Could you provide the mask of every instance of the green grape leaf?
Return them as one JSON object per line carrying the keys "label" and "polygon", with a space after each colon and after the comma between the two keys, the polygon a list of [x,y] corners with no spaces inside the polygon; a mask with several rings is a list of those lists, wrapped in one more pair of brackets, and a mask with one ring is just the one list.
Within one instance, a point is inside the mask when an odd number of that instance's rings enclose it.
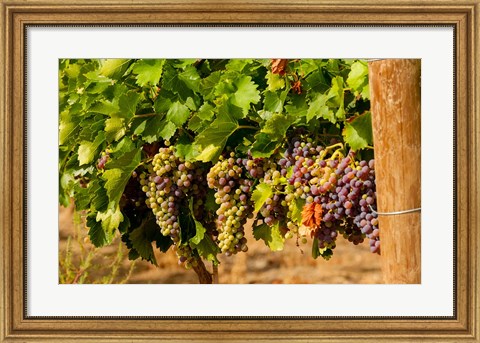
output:
{"label": "green grape leaf", "polygon": [[209,188],[207,192],[205,203],[205,210],[209,212],[215,213],[220,206],[220,205],[215,202],[215,192],[214,190]]}
{"label": "green grape leaf", "polygon": [[253,234],[255,239],[257,240],[261,239],[264,240],[265,244],[269,247],[271,251],[279,251],[283,250],[284,244],[284,238],[281,233],[279,226],[279,222],[278,222],[271,227],[264,223],[260,225],[253,228]]}
{"label": "green grape leaf", "polygon": [[163,128],[158,132],[158,136],[166,140],[170,139],[175,133],[177,129],[177,126],[173,123],[169,121],[165,121],[164,124]]}
{"label": "green grape leaf", "polygon": [[77,135],[81,128],[79,124],[80,123],[80,119],[76,117],[69,116],[66,120],[60,120],[59,129],[59,144],[62,145],[66,143],[70,143],[75,140]]}
{"label": "green grape leaf", "polygon": [[87,217],[86,223],[89,229],[88,235],[93,245],[97,247],[101,247],[109,244],[113,241],[114,235],[114,231],[110,232],[111,231],[105,231],[102,226],[102,222],[98,222],[96,219],[97,213],[91,211]]}
{"label": "green grape leaf", "polygon": [[112,116],[130,119],[136,114],[136,109],[138,104],[141,99],[141,94],[131,91],[124,94],[122,94],[119,99],[119,111]]}
{"label": "green grape leaf", "polygon": [[367,113],[351,118],[346,122],[343,131],[343,135],[346,143],[354,150],[362,149],[365,148],[373,143],[372,125],[371,120],[371,115],[369,111]]}
{"label": "green grape leaf", "polygon": [[237,89],[232,99],[232,104],[240,107],[243,111],[244,115],[246,115],[251,104],[257,104],[260,100],[260,93],[257,89],[258,86],[253,82],[251,76],[242,76],[237,79],[234,83]]}
{"label": "green grape leaf", "polygon": [[115,210],[111,209],[107,209],[107,211],[103,212],[97,212],[96,217],[96,221],[101,223],[102,228],[108,237],[113,237],[115,231],[123,220],[124,218],[122,213],[118,206]]}
{"label": "green grape leaf", "polygon": [[129,61],[130,60],[126,59],[113,58],[111,59],[106,59],[102,60],[100,69],[99,70],[99,74],[105,76],[109,78],[119,78],[125,71],[128,65]]}
{"label": "green grape leaf", "polygon": [[244,71],[245,67],[251,65],[253,61],[252,59],[230,59],[226,65],[226,67],[225,67],[227,70],[240,72]]}
{"label": "green grape leaf", "polygon": [[168,111],[166,116],[167,120],[173,123],[178,127],[181,127],[188,119],[190,115],[190,111],[187,106],[177,101],[178,102],[174,102]]}
{"label": "green grape leaf", "polygon": [[310,106],[307,112],[306,119],[308,124],[314,118],[318,119],[323,118],[328,120],[334,124],[336,123],[336,118],[332,110],[328,107],[326,103],[328,99],[326,95],[320,93],[311,103],[310,101]]}
{"label": "green grape leaf", "polygon": [[351,66],[351,70],[346,81],[348,86],[351,87],[355,94],[361,93],[364,87],[368,85],[368,65],[361,61],[355,61]]}
{"label": "green grape leaf", "polygon": [[293,200],[293,206],[291,218],[292,222],[293,222],[299,225],[302,223],[302,212],[303,208],[305,205],[305,200],[300,198],[297,198]]}
{"label": "green grape leaf", "polygon": [[105,100],[101,100],[92,105],[89,109],[89,112],[103,114],[109,116],[111,116],[119,112],[119,107],[117,103],[115,103]]}
{"label": "green grape leaf", "polygon": [[200,78],[197,71],[195,67],[191,66],[186,68],[184,72],[180,72],[171,65],[167,63],[164,68],[164,72],[162,80],[162,84],[163,88],[172,92],[178,95],[184,102],[189,97],[193,96],[193,91],[199,91],[200,82]]}
{"label": "green grape leaf", "polygon": [[134,133],[141,136],[143,140],[148,143],[152,143],[156,141],[160,138],[166,139],[170,139],[175,133],[177,129],[176,125],[160,115],[156,115],[149,118],[142,118],[140,121],[136,120],[134,122],[135,126]]}
{"label": "green grape leaf", "polygon": [[201,79],[196,68],[190,65],[185,67],[184,71],[178,74],[178,78],[190,89],[195,92],[199,92]]}
{"label": "green grape leaf", "polygon": [[310,89],[311,90],[316,92],[323,93],[327,91],[330,87],[330,83],[325,77],[321,70],[316,71],[312,72],[306,79],[306,82],[305,87]]}
{"label": "green grape leaf", "polygon": [[218,264],[219,262],[216,256],[220,251],[218,247],[206,233],[206,228],[198,221],[194,218],[193,213],[193,198],[189,198],[189,208],[191,217],[195,225],[195,235],[190,238],[189,242],[191,249],[197,249],[200,256],[208,260]]}
{"label": "green grape leaf", "polygon": [[182,134],[177,140],[175,145],[176,151],[175,149],[175,154],[179,157],[181,157],[188,161],[192,159],[193,155],[193,147],[192,142],[187,134]]}
{"label": "green grape leaf", "polygon": [[102,178],[105,182],[105,186],[110,203],[114,206],[118,205],[120,198],[124,191],[126,185],[131,176],[131,174],[136,168],[139,165],[141,156],[141,149],[135,149],[130,152],[125,154],[121,157],[114,161],[107,163],[107,170],[103,173]]}
{"label": "green grape leaf", "polygon": [[267,90],[273,92],[274,92],[285,87],[285,82],[284,77],[278,74],[268,71],[266,77],[268,86]]}
{"label": "green grape leaf", "polygon": [[139,86],[143,87],[148,85],[153,86],[157,85],[162,75],[163,67],[165,60],[161,59],[141,59],[133,64],[133,73],[136,74],[136,82]]}
{"label": "green grape leaf", "polygon": [[295,120],[295,117],[291,115],[287,115],[283,114],[275,113],[265,122],[264,126],[261,131],[262,132],[268,135],[275,140],[279,140],[283,139],[285,135],[287,130],[290,126]]}
{"label": "green grape leaf", "polygon": [[259,183],[256,187],[252,194],[252,200],[254,203],[254,211],[259,211],[262,206],[264,205],[266,200],[271,197],[273,193],[272,188],[268,185],[264,183]]}
{"label": "green grape leaf", "polygon": [[270,157],[279,146],[280,146],[281,142],[277,141],[272,137],[268,134],[261,132],[255,135],[255,141],[250,150],[253,158],[266,158]]}
{"label": "green grape leaf", "polygon": [[157,264],[155,256],[152,245],[152,241],[150,236],[152,236],[151,231],[156,229],[156,224],[154,219],[152,220],[153,216],[148,219],[143,221],[141,225],[129,233],[128,237],[133,247],[142,259],[149,261],[156,266]]}
{"label": "green grape leaf", "polygon": [[219,262],[217,258],[217,254],[221,251],[218,247],[209,236],[205,235],[198,245],[195,245],[195,249],[196,249],[199,255],[207,260],[212,262],[218,266]]}
{"label": "green grape leaf", "polygon": [[311,254],[314,259],[318,259],[317,258],[322,255],[321,254],[319,250],[318,239],[316,236],[313,240],[312,247],[312,252]]}
{"label": "green grape leaf", "polygon": [[337,109],[335,113],[335,117],[339,120],[345,119],[344,102],[344,87],[343,89],[344,83],[343,79],[340,75],[332,79],[332,86],[327,95],[328,99],[327,104]]}
{"label": "green grape leaf", "polygon": [[215,115],[214,108],[212,105],[206,102],[198,109],[197,115],[200,119],[205,121],[209,121],[213,119]]}
{"label": "green grape leaf", "polygon": [[87,141],[81,142],[78,148],[78,156],[79,166],[91,163],[99,153],[98,149],[102,143],[103,144],[105,140],[105,136],[103,132],[99,132],[97,136],[93,142]]}
{"label": "green grape leaf", "polygon": [[162,114],[168,111],[172,105],[172,100],[174,97],[173,93],[169,91],[162,89],[155,100],[154,105],[154,109],[156,113],[162,113]]}
{"label": "green grape leaf", "polygon": [[281,113],[283,110],[283,102],[280,98],[277,93],[268,91],[264,93],[264,110],[266,111],[275,113],[276,112]]}
{"label": "green grape leaf", "polygon": [[109,118],[105,120],[105,135],[107,142],[117,141],[123,137],[125,135],[126,131],[123,118],[113,117],[114,118]]}
{"label": "green grape leaf", "polygon": [[219,114],[218,118],[212,122],[210,126],[208,127],[197,136],[194,142],[194,149],[199,153],[196,157],[196,160],[206,162],[212,161],[213,162],[217,160],[224,147],[229,136],[239,128],[237,121],[226,114],[221,115]]}
{"label": "green grape leaf", "polygon": [[299,117],[303,117],[306,116],[309,107],[307,104],[306,99],[304,94],[300,94],[300,95],[295,94],[291,96],[290,95],[290,100],[288,104],[284,106],[284,107],[288,114]]}
{"label": "green grape leaf", "polygon": [[220,82],[222,73],[219,71],[217,71],[212,73],[208,76],[204,78],[200,81],[199,91],[203,96],[205,100],[213,100],[214,96],[215,89],[216,87],[219,83]]}

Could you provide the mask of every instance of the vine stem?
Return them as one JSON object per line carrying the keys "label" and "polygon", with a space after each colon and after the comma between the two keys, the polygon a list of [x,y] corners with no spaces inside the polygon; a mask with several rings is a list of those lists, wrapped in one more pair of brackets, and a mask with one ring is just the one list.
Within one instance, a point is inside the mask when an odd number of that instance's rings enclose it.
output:
{"label": "vine stem", "polygon": [[133,117],[138,118],[152,117],[158,115],[158,113],[149,113],[145,114],[137,114]]}
{"label": "vine stem", "polygon": [[258,128],[253,126],[245,125],[241,125],[236,128],[238,129],[250,129],[257,130]]}
{"label": "vine stem", "polygon": [[212,283],[215,284],[219,284],[218,271],[218,265],[216,265],[213,261],[212,263]]}
{"label": "vine stem", "polygon": [[212,284],[212,274],[207,270],[203,261],[200,257],[196,257],[196,265],[193,265],[193,269],[197,275],[200,284]]}

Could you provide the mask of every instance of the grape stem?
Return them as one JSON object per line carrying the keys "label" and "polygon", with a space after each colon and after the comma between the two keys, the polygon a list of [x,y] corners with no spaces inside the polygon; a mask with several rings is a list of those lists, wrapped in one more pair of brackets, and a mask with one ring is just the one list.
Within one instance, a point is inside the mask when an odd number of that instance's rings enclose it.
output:
{"label": "grape stem", "polygon": [[337,147],[339,148],[343,148],[343,143],[338,143],[334,144],[325,148],[320,155],[319,158],[323,160],[328,153],[328,152]]}

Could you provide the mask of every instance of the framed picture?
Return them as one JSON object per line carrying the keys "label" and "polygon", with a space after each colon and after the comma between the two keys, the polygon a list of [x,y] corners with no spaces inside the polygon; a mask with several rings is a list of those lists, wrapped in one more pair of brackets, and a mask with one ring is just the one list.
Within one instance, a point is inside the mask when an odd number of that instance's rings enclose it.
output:
{"label": "framed picture", "polygon": [[[322,0],[310,2],[185,2],[76,2],[54,1],[27,3],[15,0],[2,3],[2,27],[1,124],[2,224],[1,236],[2,252],[0,341],[142,342],[147,341],[365,341],[376,339],[387,341],[415,340],[465,342],[479,342],[478,261],[479,81],[476,63],[480,58],[478,34],[479,0],[410,4],[400,1],[329,4]],[[421,220],[421,234],[413,235],[411,222],[397,228],[396,235],[417,239],[408,254],[403,250],[394,264],[415,270],[414,277],[405,282],[398,279],[381,284],[368,285],[363,282],[304,282],[311,276],[303,274],[300,282],[250,284],[246,281],[209,285],[181,285],[174,281],[161,284],[88,284],[81,271],[68,277],[59,254],[59,202],[68,204],[61,169],[62,146],[69,150],[65,137],[74,140],[78,123],[63,122],[62,106],[72,105],[71,94],[83,94],[83,87],[69,88],[71,75],[103,68],[108,84],[96,85],[92,93],[111,92],[95,113],[117,106],[128,112],[132,107],[126,86],[113,87],[121,81],[139,86],[143,93],[134,96],[135,136],[147,140],[146,126],[166,129],[187,111],[199,112],[200,103],[218,107],[220,99],[209,100],[206,90],[201,101],[177,95],[168,109],[153,104],[154,113],[138,99],[144,98],[154,104],[164,88],[173,94],[182,84],[166,85],[149,65],[175,73],[188,67],[201,71],[200,62],[214,65],[217,60],[230,61],[202,70],[204,79],[214,71],[223,76],[212,83],[229,82],[227,69],[244,70],[243,62],[271,76],[268,82],[257,82],[252,75],[243,76],[243,86],[250,89],[249,98],[232,97],[227,113],[240,112],[234,123],[241,117],[256,103],[256,91],[274,97],[287,83],[290,103],[314,82],[296,78],[306,72],[307,61],[328,71],[328,90],[337,79],[347,86],[358,115],[346,118],[356,137],[363,138],[352,123],[371,115],[362,97],[383,96],[370,77],[370,90],[359,79],[368,64],[371,74],[385,72],[383,61],[413,61],[418,73],[401,81],[403,89],[415,75],[421,82],[421,166],[402,167],[401,174],[415,174],[422,183],[411,194],[387,209],[391,213],[413,211]],[[209,259],[198,246],[210,234],[216,250],[227,255],[247,250],[242,231],[229,218],[232,229],[210,233],[199,221],[193,203],[183,203],[196,233],[188,237],[193,256],[178,255],[184,267],[193,267],[201,279],[194,256]],[[79,164],[91,165],[108,185],[123,183],[108,159],[130,143],[112,144],[109,151],[92,146],[100,133],[92,129],[83,147],[74,146]],[[132,179],[147,188],[141,191],[149,198],[169,187],[159,166],[138,170],[137,155],[125,153],[121,167],[133,163],[123,186]],[[308,168],[298,176],[282,175],[293,179],[290,190],[303,186],[297,196],[304,201],[301,223],[306,228],[327,212],[315,206],[314,192],[301,182]],[[269,201],[280,201],[289,189],[283,187],[278,198],[258,194],[252,205],[261,215],[261,226],[254,239],[262,238],[272,250],[271,222],[284,220],[264,209]],[[124,222],[123,213],[115,214],[121,200],[107,184],[104,200],[117,206],[99,209],[87,227],[101,229]],[[180,246],[171,217],[159,217],[156,199],[145,202],[169,243]],[[327,257],[336,245],[309,230],[315,248],[312,255]],[[126,129],[123,119],[110,118],[107,142],[120,142]],[[174,192],[189,187],[190,179],[179,174],[188,166],[177,153],[171,160],[179,171]],[[222,151],[200,144],[197,160],[215,165]],[[371,229],[377,225],[373,215],[362,225],[359,211],[356,224],[372,242],[371,251],[379,252]],[[170,139],[160,135],[165,140],[150,153],[141,146],[148,162],[163,163],[157,152],[169,153]],[[133,257],[154,258],[139,247],[139,239],[129,236],[123,237]],[[222,186],[217,206],[226,201],[225,183],[212,174],[208,176],[209,188],[218,193],[217,183]],[[280,129],[289,130],[283,117],[273,131],[264,128],[260,118],[258,122],[271,145]],[[344,90],[339,104],[328,125],[344,116]],[[318,118],[329,119],[329,112],[322,114],[319,103],[334,100],[309,97],[310,108],[317,98]],[[381,216],[383,210],[369,207],[371,193],[365,193],[363,208]],[[222,121],[219,126],[212,122],[210,135],[221,133],[231,122]],[[368,161],[358,165],[358,180],[368,181],[361,168],[374,169]],[[163,111],[171,120],[155,124],[150,118]],[[279,81],[278,89],[270,84],[287,70],[296,71]],[[292,228],[288,226],[276,236],[283,244]],[[102,190],[89,186],[82,196],[88,198]],[[186,88],[196,87],[190,74],[184,82]],[[90,235],[89,240],[110,241],[104,236]],[[123,104],[108,102],[114,96],[122,97]],[[328,155],[331,160],[345,153],[340,151]],[[346,237],[352,234],[343,227],[339,232]],[[235,215],[241,217],[243,209],[235,208]],[[404,108],[411,99],[404,100],[398,108]],[[312,203],[310,217],[304,209]],[[113,75],[118,68],[122,69],[121,77]],[[412,129],[420,140],[418,125]],[[416,255],[415,268],[408,264]],[[327,193],[327,180],[320,185]],[[257,156],[266,156],[264,146]],[[248,160],[237,162],[247,167]],[[69,100],[63,97],[67,88]]]}

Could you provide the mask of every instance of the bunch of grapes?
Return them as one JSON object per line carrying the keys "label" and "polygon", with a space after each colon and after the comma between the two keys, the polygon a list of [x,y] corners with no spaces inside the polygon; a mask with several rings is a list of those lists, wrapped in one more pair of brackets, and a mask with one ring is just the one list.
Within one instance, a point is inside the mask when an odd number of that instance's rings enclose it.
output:
{"label": "bunch of grapes", "polygon": [[202,190],[196,180],[202,180],[201,173],[196,172],[194,164],[176,156],[173,148],[168,146],[159,149],[159,151],[153,158],[152,162],[148,167],[148,173],[140,173],[140,183],[147,198],[146,201],[147,206],[152,210],[156,218],[156,222],[160,228],[161,232],[164,236],[170,236],[175,246],[180,263],[186,263],[187,268],[193,261],[191,249],[187,246],[181,246],[181,241],[179,220],[180,210],[182,206],[187,206],[185,201],[187,194],[199,195]]}
{"label": "bunch of grapes", "polygon": [[283,156],[279,161],[281,175],[286,175],[290,169],[288,184],[285,188],[285,205],[289,207],[286,216],[288,218],[287,227],[293,235],[298,232],[298,226],[293,219],[293,213],[297,199],[304,199],[306,205],[313,203],[321,204],[322,222],[313,229],[313,236],[317,238],[320,249],[333,249],[339,233],[354,244],[362,243],[365,237],[369,238],[372,252],[380,253],[380,246],[377,215],[375,211],[375,185],[374,160],[368,161],[354,161],[354,154],[350,153],[345,157],[337,150],[331,154],[332,149],[335,145],[325,148],[311,139],[302,140],[296,137],[290,146],[285,151]]}
{"label": "bunch of grapes", "polygon": [[253,185],[253,181],[244,177],[242,165],[239,160],[234,158],[234,152],[227,158],[221,156],[219,160],[210,170],[207,175],[207,181],[210,188],[215,190],[215,200],[219,207],[216,213],[217,214],[218,246],[225,255],[229,256],[241,251],[245,252],[248,250],[247,241],[244,235],[244,225],[248,217],[252,217],[252,208],[249,196]]}

